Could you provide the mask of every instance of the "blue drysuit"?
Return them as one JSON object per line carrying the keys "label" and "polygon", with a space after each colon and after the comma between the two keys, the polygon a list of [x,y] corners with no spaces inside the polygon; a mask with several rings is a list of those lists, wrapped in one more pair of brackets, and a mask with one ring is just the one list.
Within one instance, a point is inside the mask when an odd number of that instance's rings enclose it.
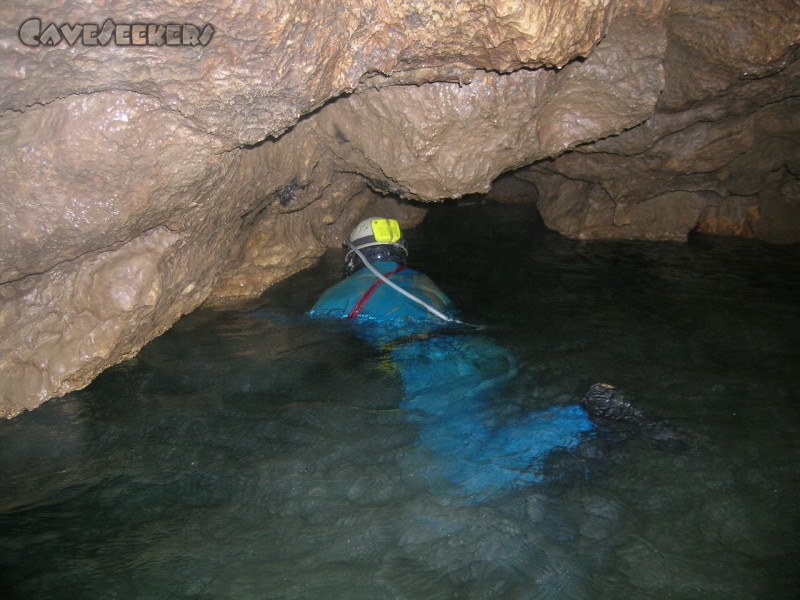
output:
{"label": "blue drysuit", "polygon": [[[553,407],[510,420],[497,411],[505,384],[517,375],[516,362],[509,352],[480,335],[459,333],[420,306],[379,280],[366,268],[362,268],[325,292],[310,311],[313,316],[353,320],[360,336],[390,355],[402,381],[405,397],[400,406],[418,426],[421,446],[432,454],[431,475],[449,480],[461,494],[477,499],[486,498],[499,491],[542,480],[542,462],[553,449],[575,447],[594,426],[581,406]],[[444,313],[452,315],[454,308],[445,294],[424,274],[387,261],[372,264],[393,282]]]}

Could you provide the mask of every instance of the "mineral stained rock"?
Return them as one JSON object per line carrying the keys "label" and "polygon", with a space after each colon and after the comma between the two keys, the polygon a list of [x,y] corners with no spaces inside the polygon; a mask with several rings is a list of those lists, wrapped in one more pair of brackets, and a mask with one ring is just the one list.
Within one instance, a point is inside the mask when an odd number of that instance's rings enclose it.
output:
{"label": "mineral stained rock", "polygon": [[313,263],[327,248],[340,243],[353,223],[371,211],[390,213],[409,226],[423,219],[425,202],[450,200],[492,188],[495,196],[535,202],[549,226],[574,237],[684,239],[690,230],[759,237],[779,242],[800,242],[800,110],[800,4],[788,1],[498,0],[431,1],[335,0],[330,2],[209,0],[189,6],[163,0],[51,3],[13,0],[0,5],[0,164],[4,172],[0,209],[0,414],[10,416],[87,384],[103,369],[130,356],[199,304],[257,296],[271,284]]}
{"label": "mineral stained rock", "polygon": [[800,114],[797,101],[800,82],[800,1],[741,2],[672,0],[663,23],[667,41],[662,61],[666,82],[653,114],[638,126],[518,171],[518,177],[534,184],[539,195],[537,204],[547,224],[564,234],[587,239],[616,237],[684,240],[691,229],[710,233],[752,236],[776,242],[800,242]]}

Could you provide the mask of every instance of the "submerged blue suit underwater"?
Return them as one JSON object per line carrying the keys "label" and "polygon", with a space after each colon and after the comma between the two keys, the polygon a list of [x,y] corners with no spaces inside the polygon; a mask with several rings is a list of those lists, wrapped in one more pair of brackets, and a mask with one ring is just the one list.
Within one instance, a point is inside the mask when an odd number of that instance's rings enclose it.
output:
{"label": "submerged blue suit underwater", "polygon": [[[486,498],[500,491],[543,481],[543,462],[553,450],[575,448],[594,427],[583,407],[578,405],[554,407],[530,413],[511,422],[499,413],[492,401],[517,374],[516,362],[510,353],[483,336],[455,329],[380,280],[366,268],[362,268],[323,293],[310,312],[311,316],[352,320],[359,336],[388,354],[401,379],[405,394],[401,407],[419,428],[419,442],[432,456],[431,473],[445,478],[457,487],[458,493],[478,499]],[[391,261],[379,261],[371,264],[393,282],[445,314],[452,314],[455,308],[445,294],[424,274]]]}

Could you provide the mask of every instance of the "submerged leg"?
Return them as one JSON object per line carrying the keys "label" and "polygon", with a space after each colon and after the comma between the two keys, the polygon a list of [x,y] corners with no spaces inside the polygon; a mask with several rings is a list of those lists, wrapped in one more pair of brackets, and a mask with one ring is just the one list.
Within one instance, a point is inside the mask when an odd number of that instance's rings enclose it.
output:
{"label": "submerged leg", "polygon": [[406,396],[401,405],[408,413],[408,418],[419,426],[419,442],[431,455],[431,472],[456,485],[460,493],[476,499],[486,498],[497,492],[543,480],[543,463],[554,450],[575,448],[594,427],[585,410],[578,405],[550,407],[515,419],[502,417],[498,410],[502,405],[505,385],[517,375],[516,362],[508,351],[484,338],[472,336],[440,336],[427,339],[410,340],[392,349],[392,358],[404,385]]}

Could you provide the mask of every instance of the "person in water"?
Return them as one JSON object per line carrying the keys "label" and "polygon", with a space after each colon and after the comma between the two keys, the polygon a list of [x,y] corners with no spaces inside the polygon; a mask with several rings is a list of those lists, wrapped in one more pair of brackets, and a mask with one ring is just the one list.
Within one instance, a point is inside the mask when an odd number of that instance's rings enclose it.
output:
{"label": "person in water", "polygon": [[[403,385],[404,395],[400,407],[419,428],[419,442],[432,458],[428,474],[433,480],[449,482],[452,492],[478,500],[544,479],[544,462],[553,451],[574,449],[597,429],[583,405],[555,406],[511,417],[502,394],[504,386],[518,374],[514,356],[485,336],[469,330],[455,316],[455,308],[448,297],[428,276],[407,266],[408,248],[397,220],[375,216],[360,222],[348,238],[343,279],[323,293],[309,313],[314,317],[352,321],[358,335],[388,355]],[[598,383],[583,399],[588,409],[605,408],[616,389]]]}

